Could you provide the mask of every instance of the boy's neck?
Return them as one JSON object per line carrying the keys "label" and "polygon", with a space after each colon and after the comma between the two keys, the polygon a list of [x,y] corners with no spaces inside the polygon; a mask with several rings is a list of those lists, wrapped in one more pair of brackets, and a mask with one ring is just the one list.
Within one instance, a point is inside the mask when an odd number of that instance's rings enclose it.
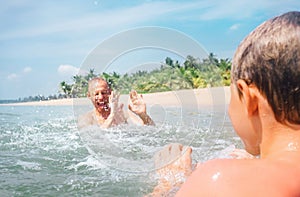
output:
{"label": "boy's neck", "polygon": [[298,152],[300,157],[300,125],[296,125],[294,126],[290,125],[286,125],[281,123],[276,122],[268,127],[269,128],[263,127],[262,142],[260,147],[261,153],[261,158],[269,158],[285,156],[289,153],[293,153]]}

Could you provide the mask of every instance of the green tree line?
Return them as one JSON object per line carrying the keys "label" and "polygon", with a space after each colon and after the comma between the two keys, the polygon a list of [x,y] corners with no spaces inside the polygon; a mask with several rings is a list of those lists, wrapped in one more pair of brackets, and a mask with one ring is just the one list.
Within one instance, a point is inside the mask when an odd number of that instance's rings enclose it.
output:
{"label": "green tree line", "polygon": [[66,96],[64,97],[84,97],[87,95],[88,81],[95,77],[101,77],[105,79],[113,89],[122,94],[127,94],[130,90],[134,89],[140,93],[147,93],[187,89],[192,89],[209,87],[224,86],[230,85],[230,77],[231,61],[228,59],[219,59],[211,52],[208,57],[202,60],[191,56],[187,56],[183,64],[180,64],[179,62],[167,57],[160,67],[151,71],[138,71],[134,73],[121,75],[115,72],[111,73],[105,73],[99,74],[95,73],[95,69],[90,69],[86,76],[78,75],[73,76],[73,83],[69,84],[64,81],[60,83],[60,92]]}

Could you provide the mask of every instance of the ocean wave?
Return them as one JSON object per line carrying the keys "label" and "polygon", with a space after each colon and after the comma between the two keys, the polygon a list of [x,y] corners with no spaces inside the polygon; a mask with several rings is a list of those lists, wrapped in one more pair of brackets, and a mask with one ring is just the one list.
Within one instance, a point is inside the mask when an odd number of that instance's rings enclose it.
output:
{"label": "ocean wave", "polygon": [[41,169],[41,167],[39,163],[34,162],[30,162],[26,161],[18,160],[16,163],[17,166],[21,166],[24,170],[29,170],[40,171]]}

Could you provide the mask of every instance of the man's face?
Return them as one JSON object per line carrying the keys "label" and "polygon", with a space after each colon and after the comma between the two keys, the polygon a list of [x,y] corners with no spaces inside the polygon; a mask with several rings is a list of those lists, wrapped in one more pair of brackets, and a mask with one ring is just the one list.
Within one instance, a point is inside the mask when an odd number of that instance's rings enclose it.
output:
{"label": "man's face", "polygon": [[97,110],[108,110],[109,108],[109,97],[111,93],[110,88],[109,90],[108,84],[104,81],[95,81],[91,86],[89,93],[90,98],[93,104]]}

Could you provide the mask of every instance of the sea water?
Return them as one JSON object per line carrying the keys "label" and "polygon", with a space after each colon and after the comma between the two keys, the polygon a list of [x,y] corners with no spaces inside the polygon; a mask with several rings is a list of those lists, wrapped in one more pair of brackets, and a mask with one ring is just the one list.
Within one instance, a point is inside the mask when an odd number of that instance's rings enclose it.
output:
{"label": "sea water", "polygon": [[193,150],[192,156],[195,163],[218,157],[226,157],[230,148],[242,145],[233,130],[225,106],[220,106],[217,110],[209,108],[201,110],[197,108],[182,109],[174,107],[158,108],[154,107],[148,111],[156,123],[156,126],[145,126],[129,124],[101,130],[97,125],[78,130],[73,106],[0,106],[0,196],[7,196],[118,196],[142,196],[151,192],[156,183],[155,174],[155,167],[153,159],[154,154],[167,144],[176,142],[191,146]]}

